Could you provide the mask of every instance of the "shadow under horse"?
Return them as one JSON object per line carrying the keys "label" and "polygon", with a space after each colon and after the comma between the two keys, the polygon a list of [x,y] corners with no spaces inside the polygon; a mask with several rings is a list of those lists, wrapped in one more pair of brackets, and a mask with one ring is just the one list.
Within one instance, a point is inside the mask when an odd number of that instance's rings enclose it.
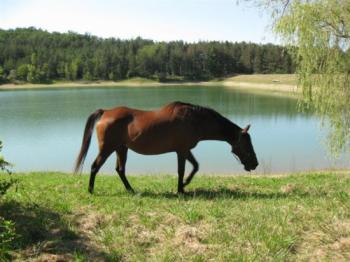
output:
{"label": "shadow under horse", "polygon": [[[128,148],[143,155],[153,155],[171,152],[176,152],[178,165],[178,193],[184,193],[184,187],[190,183],[200,166],[191,152],[200,140],[214,140],[225,141],[231,145],[233,154],[238,156],[246,171],[252,171],[259,165],[248,132],[250,125],[243,129],[212,109],[183,102],[173,102],[155,111],[147,111],[124,107],[119,107],[108,110],[99,109],[90,115],[86,124],[81,149],[76,162],[75,173],[80,172],[89,147],[94,127],[96,123],[99,152],[92,165],[88,191],[93,194],[95,176],[108,157],[115,151],[117,155],[116,169],[127,191],[134,192],[125,175],[125,170]],[[186,160],[194,166],[184,183],[185,164]]]}

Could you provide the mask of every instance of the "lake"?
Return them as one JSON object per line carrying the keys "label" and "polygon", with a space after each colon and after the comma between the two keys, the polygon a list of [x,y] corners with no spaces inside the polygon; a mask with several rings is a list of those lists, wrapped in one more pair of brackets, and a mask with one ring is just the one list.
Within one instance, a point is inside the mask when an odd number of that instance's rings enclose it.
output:
{"label": "lake", "polygon": [[[266,95],[229,89],[222,87],[184,86],[168,86],[166,87],[102,87],[90,88],[4,91],[0,91],[0,140],[4,142],[3,154],[7,160],[15,164],[13,171],[72,171],[76,157],[80,148],[85,123],[89,114],[98,108],[109,108],[117,106],[125,106],[151,110],[176,100],[193,103],[213,108],[242,127],[251,124],[250,133],[260,165],[254,173],[275,173],[350,167],[349,156],[337,161],[329,159],[323,142],[325,131],[320,127],[318,119],[310,113],[300,113],[297,109],[297,102],[296,98],[273,95]],[[230,152],[231,148],[227,143],[215,141],[203,141],[192,151],[200,165],[200,173],[244,173],[243,166],[237,162]],[[175,173],[177,169],[175,153],[153,156],[145,156],[129,151],[127,166],[127,173],[138,174]],[[95,131],[84,167],[84,172],[88,172],[97,152]],[[112,155],[100,171],[104,173],[114,173],[116,157]]]}

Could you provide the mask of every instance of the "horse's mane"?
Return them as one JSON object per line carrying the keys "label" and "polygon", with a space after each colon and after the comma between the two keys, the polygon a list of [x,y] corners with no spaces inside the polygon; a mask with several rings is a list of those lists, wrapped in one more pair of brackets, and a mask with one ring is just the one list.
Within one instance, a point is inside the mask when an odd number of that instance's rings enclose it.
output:
{"label": "horse's mane", "polygon": [[211,108],[198,105],[190,104],[192,103],[186,103],[177,101],[172,103],[175,106],[182,106],[183,114],[187,117],[195,117],[199,116],[203,119],[213,118],[223,123],[232,123],[232,122],[213,109]]}

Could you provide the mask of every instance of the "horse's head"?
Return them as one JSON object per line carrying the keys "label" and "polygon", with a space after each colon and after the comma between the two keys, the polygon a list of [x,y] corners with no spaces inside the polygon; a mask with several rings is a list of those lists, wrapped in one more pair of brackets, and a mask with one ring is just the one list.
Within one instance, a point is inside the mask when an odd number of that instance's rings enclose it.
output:
{"label": "horse's head", "polygon": [[243,130],[239,133],[238,140],[233,144],[232,145],[232,152],[236,155],[237,155],[243,165],[245,170],[248,171],[254,170],[258,165],[258,163],[254,149],[251,140],[250,136],[248,133],[250,126],[249,124],[246,128],[242,129]]}

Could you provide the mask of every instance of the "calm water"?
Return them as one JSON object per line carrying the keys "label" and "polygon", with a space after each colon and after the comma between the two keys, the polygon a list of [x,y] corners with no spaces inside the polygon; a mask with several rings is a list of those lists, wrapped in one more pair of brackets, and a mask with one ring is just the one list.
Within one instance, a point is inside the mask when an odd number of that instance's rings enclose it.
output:
{"label": "calm water", "polygon": [[[107,108],[124,105],[131,107],[147,109],[155,109],[171,101],[178,100],[212,107],[242,127],[249,123],[253,124],[250,131],[260,164],[256,172],[262,173],[296,171],[315,169],[336,168],[350,167],[348,157],[336,162],[329,160],[321,140],[325,132],[319,127],[317,119],[310,114],[299,113],[296,108],[296,100],[292,98],[262,95],[230,90],[219,87],[175,87],[158,88],[154,87],[130,88],[62,89],[48,90],[4,91],[0,92],[0,138],[4,143],[3,153],[7,160],[15,164],[14,171],[50,170],[71,171],[80,146],[85,122],[89,114],[97,108]],[[223,142],[205,141],[198,144],[193,152],[200,164],[200,173],[244,173],[243,168],[230,153],[230,146]],[[129,151],[127,169],[129,173],[176,173],[176,157],[174,153],[155,156],[143,156]],[[87,172],[97,152],[96,138],[94,136],[83,171]],[[110,173],[114,172],[116,156],[112,155],[103,167],[101,172]]]}

